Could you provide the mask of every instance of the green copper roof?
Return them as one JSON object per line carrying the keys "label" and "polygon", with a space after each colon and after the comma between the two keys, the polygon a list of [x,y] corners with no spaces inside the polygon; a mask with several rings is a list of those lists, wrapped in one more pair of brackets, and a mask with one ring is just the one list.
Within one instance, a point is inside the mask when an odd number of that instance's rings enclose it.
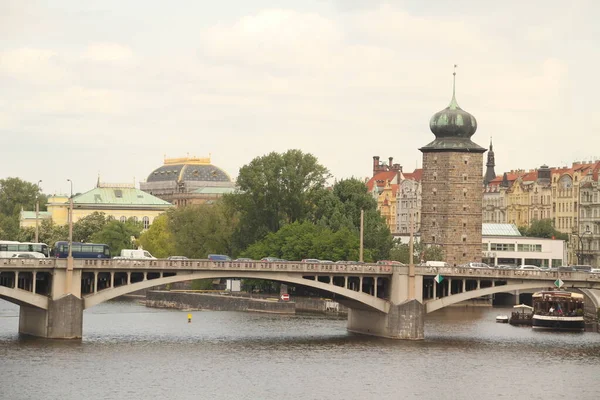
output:
{"label": "green copper roof", "polygon": [[468,152],[484,153],[486,149],[472,142],[470,138],[477,131],[477,122],[474,116],[460,108],[457,102],[455,94],[455,81],[456,73],[454,73],[453,90],[452,98],[448,107],[434,114],[430,121],[430,128],[436,137],[434,141],[420,149],[423,152],[445,151]]}
{"label": "green copper roof", "polygon": [[482,236],[522,236],[516,225],[512,224],[492,223],[482,223]]}
{"label": "green copper roof", "polygon": [[[35,219],[36,217],[36,212],[34,211],[21,211],[20,216],[21,220],[30,219]],[[38,217],[40,219],[50,219],[53,215],[49,212],[45,211],[40,211]]]}
{"label": "green copper roof", "polygon": [[136,188],[128,187],[97,187],[87,192],[73,197],[73,203],[76,205],[106,205],[130,207],[142,207],[163,208],[172,206],[172,204]]}

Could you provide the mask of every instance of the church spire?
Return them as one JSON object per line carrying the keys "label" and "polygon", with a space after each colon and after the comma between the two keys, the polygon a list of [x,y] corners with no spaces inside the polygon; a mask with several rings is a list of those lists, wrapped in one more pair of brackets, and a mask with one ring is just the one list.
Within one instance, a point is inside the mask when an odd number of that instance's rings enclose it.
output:
{"label": "church spire", "polygon": [[496,178],[496,174],[494,169],[495,165],[495,155],[493,149],[492,139],[490,136],[490,141],[489,150],[487,155],[486,172],[484,178],[484,185],[487,186],[492,180]]}

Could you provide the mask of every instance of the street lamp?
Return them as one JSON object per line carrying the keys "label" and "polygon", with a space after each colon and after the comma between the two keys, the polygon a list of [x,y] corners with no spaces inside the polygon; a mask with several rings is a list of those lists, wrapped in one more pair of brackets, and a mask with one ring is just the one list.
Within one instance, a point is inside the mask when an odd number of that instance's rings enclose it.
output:
{"label": "street lamp", "polygon": [[68,259],[72,259],[72,245],[73,223],[73,182],[71,179],[67,179],[68,182],[70,182],[70,186],[69,209],[68,213],[69,227],[69,240]]}
{"label": "street lamp", "polygon": [[37,183],[37,187],[36,200],[35,222],[35,243],[39,243],[39,227],[38,223],[39,215],[39,200],[40,188],[40,184],[43,180],[39,180]]}

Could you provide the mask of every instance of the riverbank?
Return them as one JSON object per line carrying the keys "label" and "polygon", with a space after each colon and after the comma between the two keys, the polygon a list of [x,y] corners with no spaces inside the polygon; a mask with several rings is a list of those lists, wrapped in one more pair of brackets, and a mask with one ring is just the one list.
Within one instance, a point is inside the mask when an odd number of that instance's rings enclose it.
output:
{"label": "riverbank", "polygon": [[157,308],[186,309],[201,309],[217,311],[242,311],[285,314],[293,314],[297,312],[326,314],[346,316],[348,312],[347,308],[335,301],[329,299],[317,298],[294,297],[289,301],[281,301],[273,295],[260,295],[245,293],[234,293],[220,292],[208,293],[204,291],[171,291],[155,290],[146,292],[146,307]]}

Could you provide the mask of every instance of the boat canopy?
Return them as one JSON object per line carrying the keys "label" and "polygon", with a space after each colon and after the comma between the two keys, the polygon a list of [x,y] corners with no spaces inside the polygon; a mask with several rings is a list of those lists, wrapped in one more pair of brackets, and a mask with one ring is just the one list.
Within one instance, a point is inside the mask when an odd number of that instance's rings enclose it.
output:
{"label": "boat canopy", "polygon": [[564,291],[544,291],[540,292],[537,292],[532,295],[533,298],[541,298],[545,296],[560,297],[570,298],[575,299],[582,299],[584,298],[583,294],[575,293]]}
{"label": "boat canopy", "polygon": [[518,309],[522,309],[533,310],[533,307],[523,304],[519,304],[521,305],[516,305],[512,308]]}

